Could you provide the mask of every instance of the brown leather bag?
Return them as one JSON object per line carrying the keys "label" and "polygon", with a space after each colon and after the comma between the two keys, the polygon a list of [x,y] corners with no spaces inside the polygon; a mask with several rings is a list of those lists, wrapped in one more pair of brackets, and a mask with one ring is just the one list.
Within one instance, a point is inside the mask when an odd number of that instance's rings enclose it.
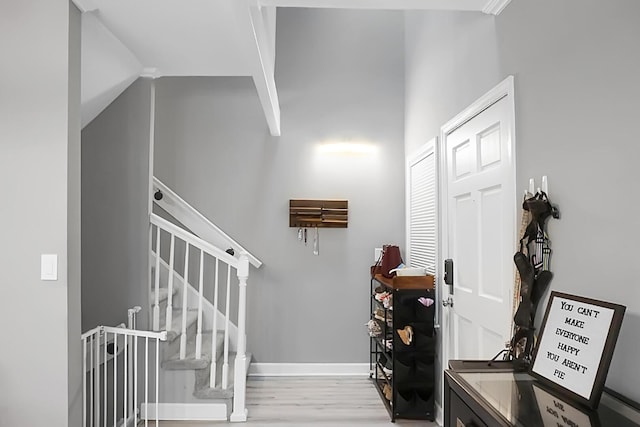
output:
{"label": "brown leather bag", "polygon": [[383,252],[380,263],[380,271],[383,276],[387,278],[391,278],[395,276],[396,272],[390,273],[390,270],[394,269],[401,265],[403,261],[401,256],[399,247],[395,245],[383,245]]}

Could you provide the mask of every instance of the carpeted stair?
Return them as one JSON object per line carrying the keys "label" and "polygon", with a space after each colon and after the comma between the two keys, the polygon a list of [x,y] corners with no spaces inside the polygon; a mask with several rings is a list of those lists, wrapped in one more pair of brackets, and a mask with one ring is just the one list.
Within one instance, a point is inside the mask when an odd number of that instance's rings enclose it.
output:
{"label": "carpeted stair", "polygon": [[[170,403],[194,403],[221,402],[230,406],[230,400],[233,396],[233,383],[236,352],[229,352],[228,359],[228,382],[226,390],[222,388],[222,373],[224,361],[224,331],[220,330],[215,334],[216,346],[216,383],[214,388],[209,386],[212,363],[212,346],[213,334],[211,330],[203,331],[202,340],[201,357],[196,359],[197,310],[188,308],[187,317],[187,338],[186,355],[185,359],[180,359],[180,342],[182,326],[182,308],[175,308],[176,298],[172,299],[174,304],[171,327],[165,329],[168,292],[166,288],[161,287],[159,291],[160,311],[160,331],[167,330],[167,341],[161,345],[161,366],[167,387],[173,388],[170,392],[161,394],[171,397],[166,400],[173,400],[180,392],[175,389],[183,389],[192,396],[185,396],[184,402],[166,402]],[[247,360],[251,360],[251,354],[247,354]],[[156,296],[152,293],[152,299]]]}

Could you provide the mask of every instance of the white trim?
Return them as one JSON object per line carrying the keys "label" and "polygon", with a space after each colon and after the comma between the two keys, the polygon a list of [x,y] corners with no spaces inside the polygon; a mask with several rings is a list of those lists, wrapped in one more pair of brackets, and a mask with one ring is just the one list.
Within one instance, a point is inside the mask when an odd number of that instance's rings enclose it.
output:
{"label": "white trim", "polygon": [[227,421],[227,405],[223,403],[208,403],[204,404],[188,403],[141,403],[141,419],[145,420],[148,413],[149,415],[149,421],[155,421],[156,407],[157,407],[159,420],[186,421]]}
{"label": "white trim", "polygon": [[[447,169],[446,148],[447,136],[465,123],[505,97],[509,98],[510,106],[506,122],[509,128],[510,142],[508,149],[508,161],[511,166],[513,187],[512,196],[513,201],[512,214],[514,227],[513,236],[517,235],[516,229],[518,225],[516,203],[517,198],[515,189],[516,177],[516,161],[515,150],[516,144],[515,121],[515,102],[514,77],[510,75],[441,127],[439,146],[440,151],[440,185],[439,236],[446,236],[448,224],[447,184]],[[448,311],[442,310],[441,322],[442,334],[442,353],[443,367],[448,365],[451,353],[450,344],[450,325]],[[441,290],[442,301],[449,296],[449,288],[444,282],[443,274],[439,272],[437,276],[438,286]],[[446,238],[439,239],[440,250],[439,254],[441,258],[438,263],[441,267],[448,252],[448,242]],[[444,399],[444,379],[441,385],[441,395]],[[516,249],[515,238],[512,239],[514,253]]]}
{"label": "white trim", "polygon": [[[148,146],[149,150],[148,155],[148,210],[147,215],[150,217],[153,212],[153,196],[152,191],[154,183],[154,161],[155,139],[155,102],[156,88],[155,81],[151,79],[149,89],[149,137]],[[151,266],[154,260],[148,260],[146,267],[148,287],[148,324],[150,330],[153,326],[153,304],[155,302],[150,300],[151,295],[152,283]],[[148,251],[152,250],[153,241],[152,230],[152,224],[149,223],[148,234]]]}
{"label": "white trim", "polygon": [[499,15],[510,2],[512,0],[489,0],[482,10],[483,13],[488,14]]}
{"label": "white trim", "polygon": [[[237,255],[246,252],[250,262],[254,267],[258,268],[262,265],[261,261],[251,254],[243,247],[219,228],[165,184],[156,177],[153,177],[152,193],[150,197],[156,204],[176,219],[196,235],[212,244],[221,248],[232,247]],[[152,196],[157,190],[161,191],[163,195],[162,200],[156,201]]]}
{"label": "white trim", "polygon": [[248,376],[368,376],[370,369],[368,363],[251,363]]}
{"label": "white trim", "polygon": [[231,422],[246,422],[248,417],[248,409],[245,408],[243,412],[239,413],[235,413],[235,412],[230,415],[229,420]]}
{"label": "white trim", "polygon": [[72,1],[75,5],[82,13],[91,12],[98,10],[97,6],[93,0],[72,0]]}
{"label": "white trim", "polygon": [[[514,90],[514,77],[510,75],[491,90],[486,93],[441,127],[440,142],[441,148],[444,148],[445,138],[456,129],[498,101],[506,96],[511,96],[513,100]],[[515,146],[515,141],[510,145]]]}
{"label": "white trim", "polygon": [[267,30],[258,0],[241,0],[235,2],[235,14],[239,34],[246,36],[246,45],[250,53],[249,67],[270,133],[273,136],[281,136],[281,114],[274,74],[275,57],[270,48],[271,44],[269,34]]}
{"label": "white trim", "polygon": [[435,403],[436,421],[437,425],[443,426],[444,424],[444,413],[443,409],[441,405],[437,403]]}
{"label": "white trim", "polygon": [[150,222],[161,229],[174,235],[182,240],[216,258],[237,269],[239,262],[239,260],[212,244],[200,238],[194,234],[172,223],[157,215],[152,213],[150,216]]}
{"label": "white trim", "polygon": [[[431,139],[415,152],[407,157],[405,165],[405,242],[407,242],[407,263],[411,262],[410,228],[411,220],[411,202],[410,198],[411,184],[410,180],[411,176],[411,167],[433,153],[435,157],[435,176],[436,196],[435,200],[436,204],[435,209],[436,221],[439,221],[440,209],[440,202],[439,197],[440,189],[438,184],[440,167],[439,163],[439,158],[440,154],[438,142],[438,136]],[[440,257],[439,244],[436,243],[435,258],[435,273],[436,277],[440,277]],[[435,321],[436,329],[440,327],[441,310],[439,306],[436,309],[436,317]],[[441,234],[438,226],[436,226],[436,241],[439,242]],[[436,289],[437,294],[441,292]]]}

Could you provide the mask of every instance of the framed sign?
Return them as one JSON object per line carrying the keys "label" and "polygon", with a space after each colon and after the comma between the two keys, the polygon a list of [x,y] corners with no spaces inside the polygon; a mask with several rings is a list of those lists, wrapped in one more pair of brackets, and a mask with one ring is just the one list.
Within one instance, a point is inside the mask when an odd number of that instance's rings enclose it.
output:
{"label": "framed sign", "polygon": [[615,304],[552,291],[531,365],[530,374],[560,393],[591,408],[596,408],[599,403],[626,307]]}

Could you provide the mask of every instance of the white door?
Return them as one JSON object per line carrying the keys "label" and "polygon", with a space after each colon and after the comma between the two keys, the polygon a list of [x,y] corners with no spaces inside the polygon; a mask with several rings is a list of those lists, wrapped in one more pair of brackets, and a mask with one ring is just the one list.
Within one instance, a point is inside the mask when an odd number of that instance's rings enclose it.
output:
{"label": "white door", "polygon": [[452,304],[445,309],[445,314],[445,359],[490,359],[503,349],[511,334],[512,301],[514,270],[512,259],[515,251],[516,208],[515,181],[513,81],[510,77],[442,128],[443,170],[443,194],[444,224],[443,258],[453,259],[453,286],[446,286]]}

